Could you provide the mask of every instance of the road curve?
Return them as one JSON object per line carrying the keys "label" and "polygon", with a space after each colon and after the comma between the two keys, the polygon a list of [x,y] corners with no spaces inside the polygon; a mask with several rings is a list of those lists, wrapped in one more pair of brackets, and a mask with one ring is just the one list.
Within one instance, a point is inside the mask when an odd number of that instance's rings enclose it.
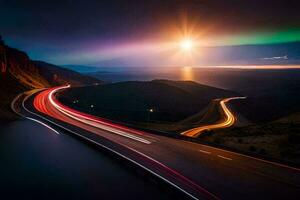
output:
{"label": "road curve", "polygon": [[233,100],[240,99],[244,99],[247,97],[230,97],[232,98],[227,98],[220,101],[220,105],[223,111],[224,115],[224,120],[215,124],[207,125],[194,128],[188,130],[181,133],[181,135],[183,135],[191,137],[198,137],[203,131],[208,130],[223,128],[226,128],[231,126],[235,123],[236,119],[236,118],[226,105],[227,102]]}
{"label": "road curve", "polygon": [[43,122],[53,127],[59,127],[81,138],[112,152],[158,177],[183,193],[188,197],[192,199],[283,199],[288,196],[291,199],[299,199],[300,191],[300,169],[243,155],[236,153],[200,144],[152,134],[134,130],[129,128],[113,124],[106,120],[74,110],[62,104],[55,98],[55,94],[60,91],[67,88],[67,86],[47,89],[38,93],[34,97],[26,96],[22,101],[21,107],[19,112],[23,115]]}

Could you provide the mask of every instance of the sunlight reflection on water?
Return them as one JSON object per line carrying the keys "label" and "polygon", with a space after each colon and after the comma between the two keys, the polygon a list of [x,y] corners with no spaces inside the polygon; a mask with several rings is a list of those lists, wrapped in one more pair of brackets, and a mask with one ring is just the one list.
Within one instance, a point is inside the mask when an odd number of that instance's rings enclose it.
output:
{"label": "sunlight reflection on water", "polygon": [[193,68],[189,66],[184,66],[186,67],[182,67],[181,70],[181,79],[186,81],[187,80],[194,80],[194,75]]}

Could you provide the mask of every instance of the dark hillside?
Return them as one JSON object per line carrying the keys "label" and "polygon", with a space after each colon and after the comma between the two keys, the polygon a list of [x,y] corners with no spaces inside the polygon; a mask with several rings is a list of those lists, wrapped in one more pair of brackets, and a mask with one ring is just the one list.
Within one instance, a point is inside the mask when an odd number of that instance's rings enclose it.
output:
{"label": "dark hillside", "polygon": [[88,85],[102,82],[98,80],[98,79],[83,75],[77,72],[67,69],[51,64],[41,61],[33,61],[33,62],[39,69],[41,76],[45,78],[51,85],[61,85],[67,83],[71,83],[69,84],[77,86],[80,85]]}
{"label": "dark hillside", "polygon": [[[236,93],[191,82],[156,81],[144,82],[132,81],[134,82],[126,82],[103,85],[86,88],[72,88],[64,92],[60,97],[63,102],[84,111],[90,111],[94,114],[115,120],[127,122],[144,122],[148,120],[155,121],[173,122],[181,120],[198,112],[206,106],[207,106],[212,99],[237,95]],[[155,111],[149,115],[148,115],[151,108]],[[79,103],[72,103],[78,99]],[[93,108],[89,107],[93,104]]]}

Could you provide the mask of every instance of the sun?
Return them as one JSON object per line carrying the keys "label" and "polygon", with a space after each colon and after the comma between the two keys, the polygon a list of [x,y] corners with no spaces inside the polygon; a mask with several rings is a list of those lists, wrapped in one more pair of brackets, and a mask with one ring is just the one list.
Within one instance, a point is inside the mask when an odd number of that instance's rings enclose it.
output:
{"label": "sun", "polygon": [[193,41],[190,39],[185,39],[181,41],[180,44],[181,49],[185,51],[188,51],[192,50],[193,46]]}

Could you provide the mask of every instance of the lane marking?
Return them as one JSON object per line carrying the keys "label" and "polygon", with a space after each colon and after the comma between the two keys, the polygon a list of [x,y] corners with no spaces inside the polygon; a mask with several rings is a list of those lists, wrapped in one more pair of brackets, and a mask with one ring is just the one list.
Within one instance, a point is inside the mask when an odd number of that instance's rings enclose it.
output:
{"label": "lane marking", "polygon": [[[225,153],[230,153],[238,156],[246,158],[251,159],[262,162],[267,164],[274,165],[278,167],[285,168],[290,170],[294,170],[298,172],[300,172],[300,168],[298,168],[294,167],[279,163],[255,157],[244,154],[243,154],[236,152],[223,149],[207,145],[201,144],[200,145],[210,148],[220,151],[227,152]],[[186,142],[188,142],[187,140]]]}
{"label": "lane marking", "polygon": [[40,124],[46,127],[54,132],[59,135],[60,133],[50,126],[44,123],[43,122],[33,118],[29,117],[24,117],[27,119],[31,120]]}
{"label": "lane marking", "polygon": [[289,166],[285,164],[275,162],[267,160],[265,160],[261,158],[259,158],[244,154],[233,151],[231,151],[219,148],[212,146],[207,145],[184,140],[181,140],[182,142],[187,143],[190,145],[197,145],[201,146],[205,148],[209,148],[211,149],[220,151],[226,153],[235,154],[233,155],[238,156],[262,162],[266,164],[274,165],[278,167],[285,168],[290,170],[294,170],[295,171],[300,172],[300,168]]}
{"label": "lane marking", "polygon": [[[143,153],[130,147],[126,145],[124,145],[124,146],[133,151],[147,158],[157,164],[172,171],[172,173],[173,173],[180,177],[194,186],[201,190],[201,193],[205,192],[204,193],[207,195],[212,199],[220,200],[220,198],[213,194],[209,192],[209,191],[195,183],[183,175],[179,173],[171,168],[170,168],[162,163]],[[168,181],[167,178],[166,181]],[[175,184],[174,186],[176,186]],[[178,189],[180,189],[179,187]]]}
{"label": "lane marking", "polygon": [[197,150],[200,152],[207,154],[211,154],[212,153],[207,151],[201,150]]}
{"label": "lane marking", "polygon": [[231,161],[233,159],[220,155],[216,155],[219,157],[223,159],[230,160]]}

